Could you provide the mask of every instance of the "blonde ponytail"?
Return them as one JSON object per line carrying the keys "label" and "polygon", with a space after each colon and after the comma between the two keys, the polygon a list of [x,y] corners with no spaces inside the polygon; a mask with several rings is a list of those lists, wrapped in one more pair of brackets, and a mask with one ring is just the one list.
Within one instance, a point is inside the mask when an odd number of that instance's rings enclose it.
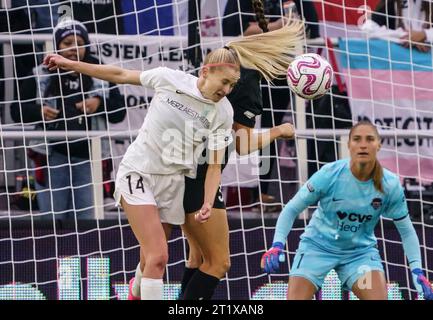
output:
{"label": "blonde ponytail", "polygon": [[286,25],[279,29],[270,32],[243,37],[232,41],[225,45],[235,52],[239,59],[240,63],[243,67],[259,71],[266,80],[270,82],[274,79],[285,79],[287,74],[287,69],[294,57],[302,52],[302,41],[304,37],[304,23],[299,20],[290,20]]}

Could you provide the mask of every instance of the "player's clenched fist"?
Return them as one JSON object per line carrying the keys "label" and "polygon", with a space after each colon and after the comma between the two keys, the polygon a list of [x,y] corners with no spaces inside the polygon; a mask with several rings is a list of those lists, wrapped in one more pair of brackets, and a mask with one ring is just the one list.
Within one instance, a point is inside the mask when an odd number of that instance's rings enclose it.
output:
{"label": "player's clenched fist", "polygon": [[50,71],[53,71],[57,69],[71,70],[71,65],[74,61],[65,58],[60,55],[56,54],[48,54],[44,59],[43,63],[45,64]]}

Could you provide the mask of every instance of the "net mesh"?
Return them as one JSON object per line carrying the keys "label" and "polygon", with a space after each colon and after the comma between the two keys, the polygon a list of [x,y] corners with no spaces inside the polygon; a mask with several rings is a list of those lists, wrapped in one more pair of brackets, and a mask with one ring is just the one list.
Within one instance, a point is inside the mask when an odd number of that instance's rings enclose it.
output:
{"label": "net mesh", "polygon": [[[0,201],[0,299],[126,299],[129,280],[134,274],[140,250],[122,210],[115,207],[112,196],[115,173],[126,148],[134,139],[145,118],[153,92],[145,88],[96,82],[89,86],[85,77],[56,78],[54,82],[66,81],[72,92],[57,91],[45,100],[47,72],[39,67],[44,55],[54,50],[53,29],[59,21],[70,18],[84,22],[90,34],[89,52],[97,61],[130,69],[145,70],[159,66],[196,71],[195,62],[187,59],[197,47],[204,52],[222,46],[229,40],[223,33],[223,19],[236,18],[242,30],[240,13],[227,11],[228,0],[201,0],[199,20],[188,19],[188,1],[175,0],[135,1],[3,1],[0,10],[0,104],[1,108]],[[431,53],[404,50],[393,41],[366,38],[359,28],[378,0],[325,1],[305,1],[316,8],[318,21],[309,21],[309,35],[317,31],[321,38],[304,42],[306,52],[319,52],[329,60],[333,51],[337,65],[333,67],[346,86],[333,86],[325,101],[308,103],[293,96],[283,81],[275,88],[262,81],[264,113],[256,122],[256,129],[271,127],[285,121],[292,122],[307,134],[294,141],[280,141],[263,152],[241,157],[233,154],[223,176],[222,186],[227,206],[230,229],[231,269],[222,280],[214,295],[215,299],[285,299],[287,277],[301,234],[310,218],[313,208],[299,216],[288,238],[286,263],[280,273],[269,276],[260,270],[260,257],[271,244],[275,223],[281,208],[314,171],[324,164],[345,155],[345,139],[338,131],[350,126],[351,120],[371,119],[383,130],[406,129],[416,130],[412,136],[393,135],[383,140],[382,162],[399,176],[404,185],[412,219],[420,240],[424,271],[432,278],[433,266],[433,169],[432,140],[427,133],[433,121]],[[377,226],[376,233],[387,279],[389,296],[393,299],[412,299],[416,297],[399,235],[391,221],[384,219]],[[169,243],[169,261],[164,278],[164,299],[176,299],[187,254],[186,240],[179,229],[175,229]],[[47,105],[66,114],[68,106],[93,97],[114,102],[83,118],[79,112],[63,122],[41,118],[41,105]],[[335,272],[331,270],[317,299],[356,299],[353,293],[345,294]],[[269,160],[270,172],[266,175],[258,175],[261,158]],[[272,23],[285,15],[281,2],[279,13],[268,15]],[[191,39],[191,29],[197,28],[202,38]],[[331,129],[332,135],[321,136],[316,129]],[[74,95],[74,88],[86,88],[85,94]],[[306,8],[302,6],[299,15],[308,16]],[[332,37],[333,48],[325,41]]]}

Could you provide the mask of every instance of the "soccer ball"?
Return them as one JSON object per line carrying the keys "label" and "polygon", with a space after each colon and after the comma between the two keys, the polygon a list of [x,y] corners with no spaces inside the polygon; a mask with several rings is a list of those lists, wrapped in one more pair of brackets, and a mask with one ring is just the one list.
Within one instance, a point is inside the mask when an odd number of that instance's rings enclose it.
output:
{"label": "soccer ball", "polygon": [[315,99],[325,94],[330,88],[332,84],[333,74],[333,70],[329,62],[319,55],[312,53],[308,53],[297,56],[290,65],[287,71],[287,79],[289,88],[299,96],[305,99]]}

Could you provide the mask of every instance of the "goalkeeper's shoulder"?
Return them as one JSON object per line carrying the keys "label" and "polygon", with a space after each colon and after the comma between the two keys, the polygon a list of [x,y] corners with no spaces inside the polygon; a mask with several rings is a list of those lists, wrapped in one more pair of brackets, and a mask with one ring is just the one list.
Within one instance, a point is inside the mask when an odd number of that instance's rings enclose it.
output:
{"label": "goalkeeper's shoulder", "polygon": [[397,175],[387,169],[383,168],[383,176],[382,180],[385,193],[385,194],[389,194],[398,190],[403,190],[400,179]]}

